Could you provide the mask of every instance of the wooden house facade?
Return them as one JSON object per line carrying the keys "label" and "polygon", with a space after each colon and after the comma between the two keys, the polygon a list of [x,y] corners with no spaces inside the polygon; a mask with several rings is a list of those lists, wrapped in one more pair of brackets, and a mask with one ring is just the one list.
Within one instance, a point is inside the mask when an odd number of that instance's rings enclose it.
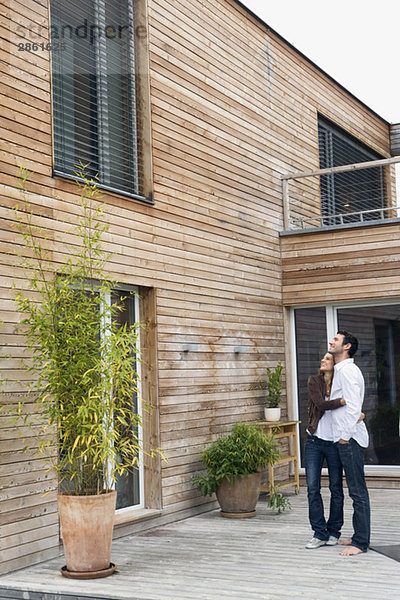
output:
{"label": "wooden house facade", "polygon": [[[34,451],[24,453],[20,427],[10,422],[9,413],[29,388],[29,375],[21,367],[25,341],[14,329],[21,317],[15,309],[14,290],[27,288],[19,256],[22,247],[12,209],[20,199],[17,174],[21,164],[32,173],[27,189],[33,210],[48,232],[54,263],[64,261],[75,241],[68,231],[77,218],[77,190],[71,171],[71,161],[92,155],[103,189],[104,219],[110,227],[104,241],[111,254],[112,275],[122,288],[138,291],[134,317],[148,325],[142,337],[142,396],[154,409],[144,416],[143,437],[149,445],[162,447],[169,461],[143,465],[137,483],[137,498],[116,511],[116,536],[120,536],[188,517],[215,506],[213,499],[201,497],[191,483],[204,446],[236,421],[262,419],[264,402],[258,383],[268,367],[282,361],[286,367],[283,417],[301,416],[295,333],[309,347],[315,341],[309,331],[317,332],[316,352],[320,352],[338,317],[361,331],[366,319],[371,319],[370,335],[379,327],[394,343],[398,319],[397,302],[400,297],[399,226],[395,216],[361,224],[331,225],[306,231],[285,230],[282,176],[294,172],[318,170],[321,164],[321,135],[341,138],[345,133],[371,160],[391,157],[390,125],[358,100],[235,0],[143,0],[100,2],[105,16],[101,26],[93,0],[67,3],[50,0],[9,1],[1,23],[0,287],[1,343],[7,355],[0,362],[4,380],[0,418],[0,574],[49,558],[61,552],[56,502],[57,484]],[[320,183],[313,181],[304,192],[293,191],[293,206],[302,206],[307,217],[321,213]],[[101,91],[109,93],[108,105],[92,83],[100,60],[112,74]],[[383,167],[386,206],[395,206],[393,166]],[[136,84],[127,91],[112,78],[123,67]],[[388,375],[392,384],[390,402],[394,409],[398,369],[393,365]],[[372,338],[363,358],[368,369],[377,346]],[[308,355],[304,369],[316,369],[316,353]],[[73,68],[77,65],[87,79],[76,79]],[[397,360],[397,348],[384,360]],[[126,46],[120,40],[128,30]],[[396,463],[390,470],[395,479]]]}

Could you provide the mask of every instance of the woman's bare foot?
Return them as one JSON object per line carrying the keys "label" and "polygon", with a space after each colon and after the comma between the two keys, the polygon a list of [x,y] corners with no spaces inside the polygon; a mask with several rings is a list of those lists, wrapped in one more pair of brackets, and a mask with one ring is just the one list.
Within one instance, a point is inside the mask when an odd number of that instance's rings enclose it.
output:
{"label": "woman's bare foot", "polygon": [[340,539],[338,542],[339,545],[351,546],[352,542],[352,538],[346,538],[344,539]]}
{"label": "woman's bare foot", "polygon": [[363,553],[363,551],[357,547],[353,546],[349,545],[351,546],[348,546],[339,553],[340,555],[345,556],[352,556],[357,555],[361,553]]}

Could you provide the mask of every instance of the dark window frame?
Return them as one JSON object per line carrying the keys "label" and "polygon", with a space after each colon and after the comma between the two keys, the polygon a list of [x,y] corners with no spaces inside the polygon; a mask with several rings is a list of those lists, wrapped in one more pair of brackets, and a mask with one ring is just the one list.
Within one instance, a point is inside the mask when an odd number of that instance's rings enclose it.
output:
{"label": "dark window frame", "polygon": [[107,191],[154,204],[148,181],[147,167],[144,167],[142,125],[147,116],[137,114],[141,103],[138,97],[139,83],[137,52],[142,52],[143,42],[136,39],[136,22],[143,22],[139,0],[74,0],[67,5],[59,0],[51,0],[52,68],[54,159],[53,176],[76,180],[76,165],[85,164],[90,175],[98,175],[99,187]]}
{"label": "dark window frame", "polygon": [[[379,209],[385,208],[385,180],[383,167],[374,167],[369,169],[330,174],[321,176],[320,182],[321,202],[321,215],[325,217],[323,225],[332,225],[344,223],[359,222],[359,217],[355,215],[346,216],[346,213],[357,213],[370,210],[376,210],[376,212],[364,215],[364,220],[371,221],[383,218]],[[320,168],[327,168],[382,159],[383,157],[340,127],[318,114],[318,140]],[[337,219],[337,215],[345,215],[342,220]]]}

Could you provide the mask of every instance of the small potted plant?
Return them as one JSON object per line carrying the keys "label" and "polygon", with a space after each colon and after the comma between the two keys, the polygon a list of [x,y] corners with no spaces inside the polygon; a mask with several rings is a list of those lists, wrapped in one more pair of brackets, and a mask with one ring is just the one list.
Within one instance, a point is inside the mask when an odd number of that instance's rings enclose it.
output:
{"label": "small potted plant", "polygon": [[266,406],[264,410],[266,421],[279,421],[281,410],[278,404],[281,402],[282,382],[282,375],[283,367],[279,361],[275,368],[267,368],[267,378],[260,381],[260,388],[267,391],[266,398]]}
{"label": "small potted plant", "polygon": [[266,435],[256,424],[236,423],[230,434],[221,437],[214,441],[205,450],[202,456],[202,461],[206,469],[205,473],[193,478],[193,482],[204,496],[216,493],[221,509],[221,516],[235,518],[253,517],[256,513],[256,508],[261,486],[262,469],[275,463],[280,455],[277,442],[272,435]]}

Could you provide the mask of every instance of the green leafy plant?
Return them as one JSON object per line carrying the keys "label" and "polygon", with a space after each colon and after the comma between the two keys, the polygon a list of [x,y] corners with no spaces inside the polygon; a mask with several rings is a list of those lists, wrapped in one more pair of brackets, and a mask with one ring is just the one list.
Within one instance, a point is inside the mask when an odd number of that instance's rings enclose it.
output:
{"label": "green leafy plant", "polygon": [[242,423],[236,423],[233,427],[231,433],[217,439],[206,448],[202,455],[202,461],[206,469],[206,473],[193,478],[193,482],[197,487],[202,495],[211,495],[216,492],[221,481],[225,478],[232,484],[236,476],[245,476],[256,472],[277,461],[280,455],[277,443],[273,436],[264,434],[257,425]]}
{"label": "green leafy plant", "polygon": [[271,487],[269,495],[269,505],[273,510],[277,510],[278,514],[279,514],[287,509],[291,509],[291,505],[290,502],[281,492],[277,491],[276,487]]}
{"label": "green leafy plant", "polygon": [[[17,228],[23,238],[25,247],[22,264],[29,284],[28,290],[16,293],[17,306],[22,315],[20,330],[25,336],[32,357],[26,367],[33,377],[33,384],[25,401],[33,402],[37,408],[32,419],[24,410],[24,403],[19,404],[18,413],[26,424],[38,427],[38,453],[51,459],[51,468],[55,470],[66,488],[80,495],[96,494],[111,486],[116,477],[138,467],[140,453],[144,450],[138,435],[141,419],[133,404],[133,398],[138,398],[137,352],[138,322],[130,326],[118,324],[117,316],[123,309],[124,298],[118,303],[111,303],[110,299],[114,284],[107,272],[108,255],[102,248],[102,237],[108,228],[102,221],[102,208],[98,201],[99,194],[96,180],[87,176],[84,164],[76,172],[80,193],[80,219],[70,232],[75,237],[67,249],[73,254],[61,263],[57,263],[52,255],[54,245],[27,200],[26,185],[30,175],[26,169],[21,169],[20,176],[22,202],[14,211]],[[163,454],[158,448],[148,454]]]}
{"label": "green leafy plant", "polygon": [[267,368],[267,378],[260,380],[260,388],[267,391],[266,398],[266,402],[269,408],[276,408],[281,401],[282,385],[282,378],[283,366],[279,361],[277,365],[274,369]]}

